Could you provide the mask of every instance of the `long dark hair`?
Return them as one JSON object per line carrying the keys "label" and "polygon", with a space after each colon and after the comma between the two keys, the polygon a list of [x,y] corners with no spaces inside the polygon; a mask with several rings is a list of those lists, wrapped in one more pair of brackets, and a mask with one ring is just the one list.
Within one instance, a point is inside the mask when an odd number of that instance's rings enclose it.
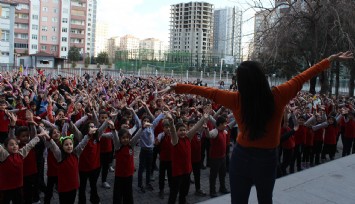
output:
{"label": "long dark hair", "polygon": [[254,61],[246,61],[241,63],[237,69],[237,80],[238,90],[240,94],[241,102],[242,117],[242,121],[245,125],[245,132],[250,140],[256,140],[264,136],[266,129],[266,124],[273,114],[275,107],[273,95],[270,88],[268,81],[265,75],[261,69],[261,65]]}

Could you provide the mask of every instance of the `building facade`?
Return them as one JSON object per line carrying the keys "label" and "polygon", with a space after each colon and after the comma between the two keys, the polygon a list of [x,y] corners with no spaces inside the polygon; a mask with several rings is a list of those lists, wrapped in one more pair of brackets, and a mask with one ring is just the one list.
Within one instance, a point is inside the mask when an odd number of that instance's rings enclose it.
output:
{"label": "building facade", "polygon": [[1,11],[0,20],[0,64],[14,64],[16,59],[15,60],[16,56],[14,52],[14,33],[15,27],[14,29],[15,13],[15,7],[18,5],[7,1],[0,1],[0,13]]}
{"label": "building facade", "polygon": [[70,47],[75,47],[79,48],[83,59],[88,52],[90,56],[94,51],[95,38],[96,14],[96,0],[13,0],[10,2],[14,2],[17,4],[15,12],[14,27],[14,49],[16,54],[23,55],[29,55],[41,52],[48,53],[58,58],[67,58]]}
{"label": "building facade", "polygon": [[213,52],[215,56],[219,56],[222,58],[229,56],[233,58],[235,62],[241,62],[241,40],[242,32],[241,28],[242,22],[242,13],[236,8],[234,7],[232,8],[216,9],[214,12],[213,38]]}
{"label": "building facade", "polygon": [[108,36],[108,23],[104,22],[98,22],[96,26],[95,41],[95,56],[96,56],[101,52],[107,52],[107,41],[109,37]]}
{"label": "building facade", "polygon": [[209,55],[213,46],[213,11],[214,7],[212,4],[204,2],[190,2],[188,3],[182,3],[171,5],[170,10],[170,38],[169,47],[171,52],[178,52],[187,53],[191,56],[188,65],[197,69],[207,66],[205,55]]}
{"label": "building facade", "polygon": [[87,13],[87,17],[86,22],[87,20],[86,37],[86,41],[85,48],[87,55],[87,56],[91,56],[91,57],[95,55],[95,44],[96,28],[96,24],[97,0],[88,0]]}
{"label": "building facade", "polygon": [[107,40],[107,50],[108,56],[110,60],[110,62],[113,62],[115,58],[115,55],[116,51],[120,49],[120,37],[118,36],[114,37],[112,37]]}
{"label": "building facade", "polygon": [[140,41],[140,39],[132,35],[126,35],[120,38],[120,50],[126,51],[127,53],[127,58],[130,59],[137,59],[139,55]]}
{"label": "building facade", "polygon": [[148,38],[143,40],[140,42],[140,56],[141,56],[143,60],[149,60],[164,61],[165,59],[165,54],[168,50],[168,47],[166,43],[158,39],[152,38]]}

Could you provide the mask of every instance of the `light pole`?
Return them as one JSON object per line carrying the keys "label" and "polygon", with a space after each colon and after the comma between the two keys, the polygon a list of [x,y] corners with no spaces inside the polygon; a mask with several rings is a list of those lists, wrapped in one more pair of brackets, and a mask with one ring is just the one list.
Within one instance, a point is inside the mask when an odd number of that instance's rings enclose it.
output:
{"label": "light pole", "polygon": [[221,58],[220,71],[220,82],[222,79],[222,71],[223,61],[226,59],[222,58]]}

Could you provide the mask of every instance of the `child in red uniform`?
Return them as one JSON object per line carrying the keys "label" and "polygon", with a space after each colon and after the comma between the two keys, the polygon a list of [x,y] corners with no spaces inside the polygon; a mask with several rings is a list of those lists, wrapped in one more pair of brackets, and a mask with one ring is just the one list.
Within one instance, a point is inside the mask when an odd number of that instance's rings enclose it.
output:
{"label": "child in red uniform", "polygon": [[10,121],[6,113],[7,104],[5,100],[0,100],[0,143],[3,143],[7,137],[8,135],[8,127],[10,123]]}
{"label": "child in red uniform", "polygon": [[[85,136],[81,142],[74,148],[73,141],[74,137],[73,135],[62,137],[60,139],[61,147],[60,145],[60,149],[57,144],[47,134],[47,140],[48,138],[47,144],[54,155],[58,163],[58,186],[59,200],[60,204],[74,204],[76,196],[76,192],[79,187],[79,180],[78,159],[83,150],[88,142],[89,138],[88,136]],[[91,136],[98,130],[95,128],[90,128],[88,135]]]}
{"label": "child in red uniform", "polygon": [[210,155],[210,176],[209,180],[210,184],[210,197],[217,197],[216,188],[216,182],[217,174],[219,175],[220,187],[219,191],[224,194],[229,193],[229,192],[226,188],[225,183],[226,169],[227,135],[227,131],[225,130],[227,126],[227,119],[223,116],[219,116],[216,121],[216,128],[209,132],[210,143],[211,143],[209,155]]}
{"label": "child in red uniform", "polygon": [[[10,128],[10,136],[4,142],[4,147],[0,146],[0,203],[8,204],[12,201],[13,204],[22,204],[23,196],[22,198],[23,175],[23,168],[24,160],[32,148],[41,140],[36,135],[33,139],[20,149],[16,139],[14,137],[14,128]],[[16,123],[16,116],[11,115],[11,126],[14,126]],[[36,128],[33,126],[34,130]]]}
{"label": "child in red uniform", "polygon": [[189,191],[190,181],[190,174],[192,170],[191,159],[191,140],[195,134],[198,129],[206,122],[208,118],[207,114],[204,115],[192,129],[188,133],[185,124],[181,123],[177,123],[175,130],[175,128],[172,117],[169,113],[166,113],[166,117],[169,119],[171,132],[172,132],[172,139],[171,141],[173,146],[172,151],[172,183],[170,191],[168,203],[170,204],[174,204],[176,200],[178,193],[179,195],[179,203],[186,203],[186,197]]}
{"label": "child in red uniform", "polygon": [[159,195],[160,199],[164,199],[164,190],[165,176],[165,172],[167,172],[168,182],[169,187],[171,188],[172,171],[171,162],[171,152],[172,148],[171,139],[170,125],[168,121],[163,122],[163,132],[159,134],[158,134],[156,143],[159,144],[160,151],[159,176],[159,190],[160,188]]}
{"label": "child in red uniform", "polygon": [[[107,122],[104,122],[97,131],[93,135],[89,140],[88,143],[85,147],[79,160],[79,175],[80,179],[79,198],[79,204],[86,204],[86,189],[87,179],[90,183],[90,199],[91,203],[96,204],[100,203],[100,198],[97,192],[97,181],[100,174],[100,146],[101,136],[103,132],[107,127]],[[88,133],[90,128],[95,128],[94,123],[88,123],[87,128]]]}
{"label": "child in red uniform", "polygon": [[115,179],[113,195],[113,204],[122,204],[120,203],[129,204],[133,204],[133,194],[132,185],[134,170],[134,148],[141,134],[141,130],[140,128],[133,138],[128,129],[123,128],[119,130],[118,135],[117,134],[114,127],[114,123],[110,123],[108,127],[112,130],[116,161],[115,170]]}
{"label": "child in red uniform", "polygon": [[[53,195],[53,191],[54,185],[57,185],[58,183],[58,174],[57,170],[58,168],[58,164],[54,156],[53,152],[49,149],[47,151],[47,184],[45,193],[44,202],[46,204],[50,204],[51,199]],[[57,128],[53,128],[49,130],[49,135],[59,147],[60,144],[60,140],[59,142],[60,136],[60,132]]]}

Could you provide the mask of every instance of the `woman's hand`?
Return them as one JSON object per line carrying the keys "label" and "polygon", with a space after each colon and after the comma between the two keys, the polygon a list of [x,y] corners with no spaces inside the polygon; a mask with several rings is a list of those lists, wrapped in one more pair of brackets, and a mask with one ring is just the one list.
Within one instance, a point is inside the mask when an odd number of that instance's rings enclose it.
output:
{"label": "woman's hand", "polygon": [[353,53],[350,51],[346,51],[348,52],[342,52],[335,54],[334,54],[329,57],[328,56],[328,60],[331,62],[334,61],[338,60],[336,61],[341,61],[353,59],[354,57],[353,58]]}

